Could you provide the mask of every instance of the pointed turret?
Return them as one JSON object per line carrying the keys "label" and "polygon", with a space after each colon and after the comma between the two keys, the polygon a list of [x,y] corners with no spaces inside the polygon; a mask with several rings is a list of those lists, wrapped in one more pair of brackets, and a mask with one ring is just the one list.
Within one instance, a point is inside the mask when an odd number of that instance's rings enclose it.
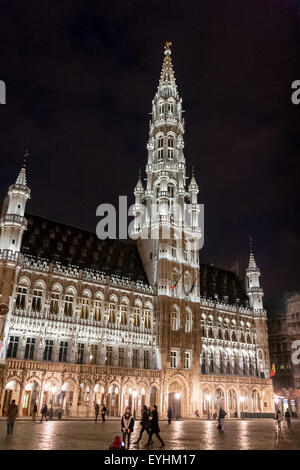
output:
{"label": "pointed turret", "polygon": [[28,155],[27,150],[24,155],[24,161],[15,183],[9,187],[8,194],[9,202],[7,207],[3,214],[0,223],[0,250],[8,250],[14,252],[20,252],[23,233],[27,226],[27,222],[24,216],[26,204],[27,201],[30,197],[30,190],[27,185],[26,170],[26,159]]}
{"label": "pointed turret", "polygon": [[250,250],[249,263],[248,267],[246,271],[247,279],[247,292],[249,299],[251,309],[252,308],[255,310],[262,310],[263,308],[262,297],[263,299],[263,290],[260,286],[260,282],[259,280],[260,274],[260,270],[257,265],[255,259],[253,252],[252,243],[252,239],[250,236]]}
{"label": "pointed turret", "polygon": [[177,90],[176,79],[174,73],[171,55],[171,48],[172,42],[166,42],[165,45],[164,58],[158,88],[158,94],[164,98],[172,96],[178,99],[178,94]]}

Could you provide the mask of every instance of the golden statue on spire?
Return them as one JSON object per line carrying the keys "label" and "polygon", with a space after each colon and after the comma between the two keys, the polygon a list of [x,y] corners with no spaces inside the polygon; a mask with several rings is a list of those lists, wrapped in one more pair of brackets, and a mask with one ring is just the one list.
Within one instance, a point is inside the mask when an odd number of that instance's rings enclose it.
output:
{"label": "golden statue on spire", "polygon": [[166,42],[165,43],[165,47],[164,45],[165,49],[170,49],[172,45],[172,42],[168,41]]}

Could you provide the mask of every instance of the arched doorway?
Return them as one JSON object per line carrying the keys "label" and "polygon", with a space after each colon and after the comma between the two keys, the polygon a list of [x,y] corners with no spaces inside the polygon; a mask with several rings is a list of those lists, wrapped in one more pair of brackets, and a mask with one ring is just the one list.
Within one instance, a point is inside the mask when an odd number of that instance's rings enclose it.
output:
{"label": "arched doorway", "polygon": [[151,386],[150,391],[150,407],[151,409],[154,405],[158,405],[157,400],[157,396],[158,396],[157,392],[157,388],[155,386]]}
{"label": "arched doorway", "polygon": [[225,407],[225,403],[224,394],[223,390],[219,388],[217,388],[215,392],[215,399],[214,406],[215,412],[218,412],[221,406],[223,408]]}
{"label": "arched doorway", "polygon": [[177,381],[175,381],[170,384],[169,389],[168,401],[168,405],[172,410],[174,419],[178,419],[182,417],[182,400],[184,400],[184,395],[183,390],[181,384]]}
{"label": "arched doorway", "polygon": [[16,401],[16,404],[18,404],[20,392],[20,385],[18,381],[16,380],[11,380],[6,384],[5,389],[4,398],[3,402],[2,411],[2,415],[5,416],[7,411],[8,407],[13,399],[17,400]]}
{"label": "arched doorway", "polygon": [[22,410],[22,416],[32,416],[34,405],[38,405],[39,393],[40,389],[38,383],[34,380],[28,383],[27,383],[25,387],[25,391],[23,399]]}
{"label": "arched doorway", "polygon": [[119,389],[117,385],[113,384],[109,387],[108,401],[107,399],[107,403],[108,413],[111,416],[119,416]]}
{"label": "arched doorway", "polygon": [[100,407],[103,403],[104,405],[104,395],[105,391],[104,386],[97,383],[94,388],[94,403],[97,403]]}
{"label": "arched doorway", "polygon": [[261,404],[259,392],[256,389],[252,391],[252,404],[253,412],[261,412]]}
{"label": "arched doorway", "polygon": [[75,384],[71,381],[65,381],[62,386],[62,390],[60,396],[60,403],[63,409],[65,416],[70,416],[72,408],[74,404],[73,402],[74,400]]}
{"label": "arched doorway", "polygon": [[228,393],[228,413],[229,417],[237,417],[237,400],[236,393],[232,388]]}

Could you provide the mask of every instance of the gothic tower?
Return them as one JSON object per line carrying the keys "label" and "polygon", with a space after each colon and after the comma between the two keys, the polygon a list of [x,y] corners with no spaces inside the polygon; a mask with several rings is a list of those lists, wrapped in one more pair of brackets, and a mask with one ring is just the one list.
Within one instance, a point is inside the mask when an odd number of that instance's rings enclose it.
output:
{"label": "gothic tower", "polygon": [[4,327],[7,315],[11,306],[10,303],[12,297],[14,286],[18,273],[21,268],[23,258],[20,252],[22,237],[27,225],[27,222],[24,216],[26,203],[30,196],[30,190],[27,185],[25,159],[24,163],[14,184],[9,187],[8,193],[3,205],[2,212],[2,216],[0,222],[0,277],[1,281],[0,288],[0,359],[4,349],[1,351],[4,333]]}
{"label": "gothic tower", "polygon": [[192,365],[195,359],[195,372],[199,373],[200,333],[198,327],[196,303],[200,298],[199,259],[199,241],[202,233],[198,222],[199,206],[197,200],[198,186],[193,172],[189,186],[187,188],[186,165],[184,154],[184,123],[181,98],[178,92],[171,57],[171,43],[166,43],[162,68],[157,91],[152,102],[152,117],[150,121],[149,138],[147,145],[148,157],[146,168],[146,188],[143,187],[141,175],[135,188],[134,229],[141,258],[150,283],[157,289],[157,310],[158,337],[162,368],[169,370],[175,360],[178,369],[193,369]]}

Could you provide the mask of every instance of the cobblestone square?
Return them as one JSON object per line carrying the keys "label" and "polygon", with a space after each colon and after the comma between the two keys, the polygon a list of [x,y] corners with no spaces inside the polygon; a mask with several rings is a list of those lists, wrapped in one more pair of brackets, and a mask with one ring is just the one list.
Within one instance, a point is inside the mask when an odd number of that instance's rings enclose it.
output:
{"label": "cobblestone square", "polygon": [[[276,433],[276,424],[274,420],[267,419],[265,420],[227,420],[225,424],[225,431],[221,432],[216,429],[216,421],[192,420],[175,421],[170,425],[165,421],[160,422],[161,434],[166,444],[165,450],[256,450],[293,450],[300,449],[300,420],[293,420],[291,431],[283,422],[282,435],[278,437]],[[114,437],[120,433],[120,424],[118,420],[94,423],[93,421],[53,421],[32,423],[31,421],[16,421],[14,436],[6,437],[6,421],[0,420],[0,450],[107,450]],[[143,446],[147,440],[145,434],[139,447],[133,444],[130,449],[149,449]],[[137,421],[132,438],[132,443],[137,439],[140,427]],[[150,446],[150,450],[160,450],[159,444],[154,435],[154,445]]]}

